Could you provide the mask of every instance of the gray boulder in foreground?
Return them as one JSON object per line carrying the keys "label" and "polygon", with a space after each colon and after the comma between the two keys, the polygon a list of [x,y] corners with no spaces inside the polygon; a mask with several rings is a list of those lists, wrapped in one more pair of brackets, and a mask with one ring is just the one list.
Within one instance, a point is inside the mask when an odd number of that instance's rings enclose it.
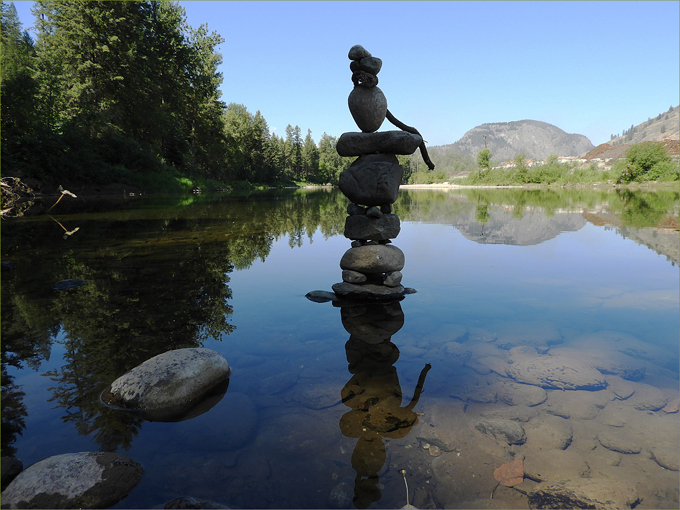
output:
{"label": "gray boulder in foreground", "polygon": [[128,410],[153,411],[176,410],[180,412],[188,408],[207,392],[230,375],[230,368],[226,359],[215,351],[203,348],[184,348],[165,352],[144,362],[117,379],[103,392],[102,399],[106,404]]}
{"label": "gray boulder in foreground", "polygon": [[2,493],[2,508],[109,508],[125,498],[141,478],[143,470],[141,465],[126,456],[113,453],[90,452],[57,455],[35,463],[19,474]]}

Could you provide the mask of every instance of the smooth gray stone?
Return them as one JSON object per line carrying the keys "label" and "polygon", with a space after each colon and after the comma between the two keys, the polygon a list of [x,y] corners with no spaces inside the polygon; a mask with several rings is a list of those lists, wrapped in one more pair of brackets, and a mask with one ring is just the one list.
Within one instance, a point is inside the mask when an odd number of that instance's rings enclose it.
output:
{"label": "smooth gray stone", "polygon": [[372,57],[371,53],[366,50],[363,46],[359,45],[355,45],[350,48],[348,55],[349,60],[359,60],[366,57]]}
{"label": "smooth gray stone", "polygon": [[359,63],[359,70],[367,72],[374,75],[377,75],[381,69],[382,65],[382,60],[376,57],[370,56],[360,58]]}
{"label": "smooth gray stone", "polygon": [[106,404],[128,410],[155,411],[163,414],[161,421],[165,421],[175,410],[178,415],[184,412],[198,399],[229,376],[230,368],[226,359],[215,351],[203,348],[188,348],[172,350],[153,357],[134,368],[114,381],[102,394],[102,399]]}
{"label": "smooth gray stone", "polygon": [[320,303],[324,302],[333,301],[337,300],[339,298],[333,293],[328,291],[317,290],[309,292],[304,296],[311,301]]}
{"label": "smooth gray stone", "polygon": [[340,156],[357,156],[368,154],[378,153],[408,155],[413,154],[418,148],[423,141],[421,136],[403,131],[391,130],[393,131],[371,132],[373,133],[359,132],[351,132],[343,133],[338,140],[335,148]]}
{"label": "smooth gray stone", "polygon": [[64,454],[50,457],[30,466],[19,474],[2,493],[2,508],[109,508],[125,498],[140,480],[143,472],[142,466],[126,456],[114,453],[94,452]]}
{"label": "smooth gray stone", "polygon": [[526,440],[526,435],[522,426],[518,423],[514,421],[498,419],[493,419],[489,420],[484,420],[478,423],[475,428],[481,432],[492,435],[494,438],[503,440],[510,444],[523,444]]}
{"label": "smooth gray stone", "polygon": [[357,284],[365,282],[367,280],[367,276],[364,274],[356,271],[348,270],[342,270],[342,278],[344,282]]}
{"label": "smooth gray stone", "polygon": [[342,193],[353,203],[368,206],[379,206],[395,202],[403,175],[403,169],[394,155],[373,154],[361,156],[349,167],[340,174],[338,186]]}
{"label": "smooth gray stone", "polygon": [[391,287],[371,284],[357,285],[344,282],[334,284],[332,287],[338,296],[365,299],[392,299],[401,297],[405,294],[405,290],[403,286]]}
{"label": "smooth gray stone", "polygon": [[355,86],[349,95],[348,100],[348,105],[352,116],[355,122],[361,131],[369,133],[377,131],[385,120],[387,108],[387,101],[381,89],[377,86],[368,88],[361,86]]}
{"label": "smooth gray stone", "polygon": [[679,471],[680,468],[679,463],[677,447],[654,447],[650,449],[651,457],[657,464],[666,469],[674,471]]}
{"label": "smooth gray stone", "polygon": [[383,282],[384,285],[391,287],[395,287],[401,284],[402,277],[402,273],[399,271],[393,271],[389,272],[386,272]]}
{"label": "smooth gray stone", "polygon": [[340,264],[341,269],[347,269],[364,273],[382,273],[390,271],[399,271],[403,269],[405,261],[404,253],[394,245],[365,245],[347,250],[341,259]]}
{"label": "smooth gray stone", "polygon": [[633,454],[640,453],[641,447],[632,439],[628,435],[625,431],[609,429],[604,429],[598,433],[598,440],[602,446],[612,451],[627,454]]}
{"label": "smooth gray stone", "polygon": [[508,366],[507,371],[508,375],[519,382],[536,385],[548,389],[579,390],[593,390],[604,389],[607,385],[605,377],[596,369],[578,360],[563,356],[537,356],[520,360]]}

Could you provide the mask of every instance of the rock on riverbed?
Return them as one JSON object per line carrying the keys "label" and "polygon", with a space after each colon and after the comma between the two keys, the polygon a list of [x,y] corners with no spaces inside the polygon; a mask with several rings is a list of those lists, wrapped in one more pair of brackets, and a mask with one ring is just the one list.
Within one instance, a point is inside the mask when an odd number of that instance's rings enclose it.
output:
{"label": "rock on riverbed", "polygon": [[226,359],[215,351],[203,348],[188,348],[168,351],[146,361],[117,379],[102,393],[102,399],[106,404],[127,410],[142,411],[152,419],[162,420],[178,415],[192,407],[201,397],[218,384],[224,381],[230,374],[230,368]]}
{"label": "rock on riverbed", "polygon": [[113,453],[93,452],[84,452],[57,455],[35,463],[19,474],[2,493],[2,508],[109,508],[125,498],[141,478],[143,470],[141,465],[126,456]]}

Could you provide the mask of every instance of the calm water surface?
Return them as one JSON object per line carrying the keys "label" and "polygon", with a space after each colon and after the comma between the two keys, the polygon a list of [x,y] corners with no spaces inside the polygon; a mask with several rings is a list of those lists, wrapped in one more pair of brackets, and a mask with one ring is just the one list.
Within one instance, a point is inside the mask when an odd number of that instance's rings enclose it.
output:
{"label": "calm water surface", "polygon": [[[399,508],[407,504],[402,470],[406,470],[411,504],[421,508],[528,508],[527,495],[539,484],[566,480],[606,480],[634,490],[640,508],[678,508],[678,192],[469,190],[445,191],[402,190],[395,209],[403,224],[395,243],[406,255],[403,284],[418,291],[391,305],[343,308],[306,299],[305,294],[341,281],[340,258],[351,243],[342,236],[347,199],[335,190],[257,193],[248,197],[213,196],[64,201],[47,214],[11,219],[2,223],[2,260],[15,266],[2,274],[2,454],[19,457],[26,466],[52,455],[84,451],[119,451],[144,465],[144,479],[116,508],[160,508],[181,495],[218,502],[233,508]],[[198,416],[178,422],[152,422],[102,406],[98,395],[112,381],[146,359],[171,349],[198,346],[217,350],[229,361],[233,371],[225,394],[213,397]],[[598,391],[545,389],[519,382],[505,369],[528,358],[572,359],[596,368],[608,384]],[[493,472],[501,463],[525,458],[525,481],[515,488],[498,487]],[[490,420],[512,421],[523,429],[526,437],[516,442],[489,431]],[[56,292],[54,284],[70,277],[87,281],[80,287]],[[632,444],[638,453],[623,453]]]}

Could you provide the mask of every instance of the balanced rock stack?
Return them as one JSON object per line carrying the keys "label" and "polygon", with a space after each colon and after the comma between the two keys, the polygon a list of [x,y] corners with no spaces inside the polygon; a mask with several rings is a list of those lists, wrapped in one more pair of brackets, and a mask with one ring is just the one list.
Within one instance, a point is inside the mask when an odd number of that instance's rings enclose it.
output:
{"label": "balanced rock stack", "polygon": [[[343,133],[337,142],[336,149],[340,156],[358,156],[351,166],[343,171],[339,178],[339,189],[351,202],[348,207],[344,235],[352,241],[352,246],[343,256],[340,263],[343,282],[333,285],[333,290],[337,296],[374,299],[402,297],[407,291],[401,284],[404,255],[402,250],[388,243],[400,233],[400,222],[398,216],[392,213],[392,205],[396,200],[403,172],[396,155],[412,155],[419,147],[424,148],[422,137],[416,130],[402,124],[392,116],[387,107],[387,101],[382,91],[377,85],[382,62],[379,58],[374,57],[359,44],[349,50],[350,66],[354,88],[348,98],[349,109],[361,132]],[[403,130],[377,132],[386,118]]]}

